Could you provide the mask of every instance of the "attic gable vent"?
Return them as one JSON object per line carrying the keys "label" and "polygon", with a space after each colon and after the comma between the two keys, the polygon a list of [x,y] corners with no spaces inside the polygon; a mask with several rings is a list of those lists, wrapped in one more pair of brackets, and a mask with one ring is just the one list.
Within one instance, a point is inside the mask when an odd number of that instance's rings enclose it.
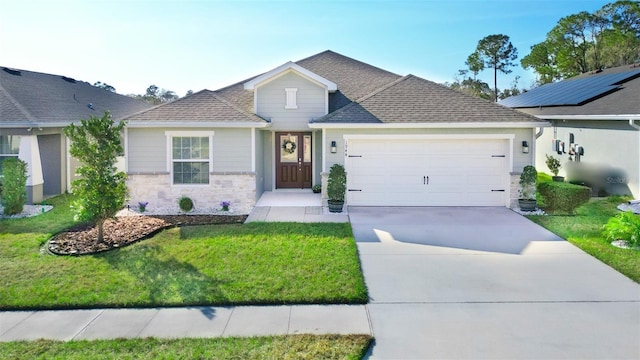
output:
{"label": "attic gable vent", "polygon": [[75,79],[64,76],[61,76],[61,77],[63,80],[68,82],[71,83],[75,84],[76,82],[76,80]]}
{"label": "attic gable vent", "polygon": [[19,76],[21,76],[21,71],[17,70],[15,70],[4,67],[2,70],[9,74]]}

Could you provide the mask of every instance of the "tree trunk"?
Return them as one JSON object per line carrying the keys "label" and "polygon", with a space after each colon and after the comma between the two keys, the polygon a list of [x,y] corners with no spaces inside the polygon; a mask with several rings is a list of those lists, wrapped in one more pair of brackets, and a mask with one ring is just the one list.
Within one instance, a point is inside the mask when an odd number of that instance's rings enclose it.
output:
{"label": "tree trunk", "polygon": [[105,220],[99,220],[97,223],[98,228],[98,232],[97,243],[103,243],[104,241],[103,231],[103,227]]}
{"label": "tree trunk", "polygon": [[494,64],[494,102],[497,102],[498,100],[498,96],[497,79],[497,64]]}

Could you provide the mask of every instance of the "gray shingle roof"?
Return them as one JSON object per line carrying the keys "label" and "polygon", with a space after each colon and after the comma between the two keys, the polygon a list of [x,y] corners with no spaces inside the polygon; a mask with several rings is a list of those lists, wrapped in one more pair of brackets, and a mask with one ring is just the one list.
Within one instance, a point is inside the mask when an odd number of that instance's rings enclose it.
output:
{"label": "gray shingle roof", "polygon": [[[622,83],[620,88],[615,91],[587,102],[581,105],[569,106],[546,106],[539,107],[518,109],[524,112],[535,115],[619,115],[640,114],[640,76]],[[586,73],[563,81],[570,81],[590,77],[606,75],[638,69],[638,66],[628,65],[607,69],[597,73]]]}
{"label": "gray shingle roof", "polygon": [[101,116],[108,110],[115,119],[121,119],[128,115],[151,107],[145,102],[95,87],[86,82],[78,81],[62,76],[0,67],[0,126],[16,126],[32,124],[59,126],[61,124],[87,119],[90,115]]}
{"label": "gray shingle roof", "polygon": [[131,122],[157,121],[162,122],[182,121],[203,122],[248,122],[265,123],[266,121],[260,117],[250,112],[247,112],[210,90],[203,90],[193,94],[169,103],[163,104],[148,110],[129,116],[125,120]]}
{"label": "gray shingle roof", "polygon": [[[403,77],[331,51],[324,51],[295,63],[312,72],[337,84],[339,90],[329,95],[329,114],[313,122],[317,123],[414,123],[447,122],[540,122],[536,118],[493,103],[451,90],[445,87],[412,75]],[[205,90],[188,97],[130,116],[127,121],[164,121],[265,122],[265,120],[253,114],[254,98],[252,91],[245,90],[243,84],[253,78],[213,91]]]}
{"label": "gray shingle roof", "polygon": [[314,123],[450,123],[515,122],[540,122],[537,118],[513,110],[491,102],[452,90],[446,87],[413,75],[407,75],[339,110],[314,121]]}
{"label": "gray shingle roof", "polygon": [[[296,62],[299,65],[312,72],[337,84],[339,90],[329,95],[329,112],[332,112],[368,94],[401,77],[401,76],[328,50]],[[253,93],[244,89],[243,84],[254,77],[223,88],[216,90],[218,94],[248,112],[253,112]]]}

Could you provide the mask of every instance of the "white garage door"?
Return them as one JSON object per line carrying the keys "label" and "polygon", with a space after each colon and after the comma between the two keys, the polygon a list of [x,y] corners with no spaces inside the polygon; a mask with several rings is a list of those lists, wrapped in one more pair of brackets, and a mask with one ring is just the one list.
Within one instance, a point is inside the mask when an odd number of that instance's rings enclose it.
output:
{"label": "white garage door", "polygon": [[347,175],[347,199],[349,205],[360,206],[505,206],[508,187],[508,140],[496,139],[348,139],[346,165]]}

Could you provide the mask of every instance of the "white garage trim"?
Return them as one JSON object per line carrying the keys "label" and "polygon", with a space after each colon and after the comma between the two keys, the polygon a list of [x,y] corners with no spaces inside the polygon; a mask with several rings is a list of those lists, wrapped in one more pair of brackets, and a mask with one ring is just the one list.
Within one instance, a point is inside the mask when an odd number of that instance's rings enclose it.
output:
{"label": "white garage trim", "polygon": [[399,139],[415,139],[419,140],[422,139],[426,140],[433,139],[495,139],[514,139],[516,135],[510,134],[410,134],[406,135],[392,134],[380,134],[376,135],[366,134],[347,134],[343,135],[344,140],[355,139],[373,140],[380,139],[388,140]]}

